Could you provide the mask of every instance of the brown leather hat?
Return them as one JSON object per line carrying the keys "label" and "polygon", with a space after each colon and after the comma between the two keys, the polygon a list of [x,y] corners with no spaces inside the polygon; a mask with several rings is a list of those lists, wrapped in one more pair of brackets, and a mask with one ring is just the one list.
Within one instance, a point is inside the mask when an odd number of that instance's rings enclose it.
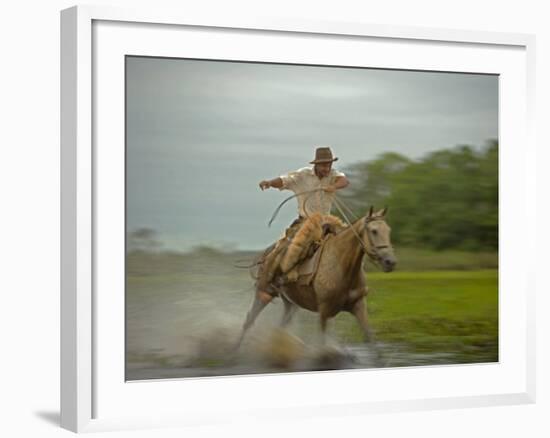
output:
{"label": "brown leather hat", "polygon": [[309,163],[311,164],[324,163],[337,161],[339,157],[333,157],[331,149],[328,147],[320,147],[316,149],[315,154],[315,158],[314,160]]}

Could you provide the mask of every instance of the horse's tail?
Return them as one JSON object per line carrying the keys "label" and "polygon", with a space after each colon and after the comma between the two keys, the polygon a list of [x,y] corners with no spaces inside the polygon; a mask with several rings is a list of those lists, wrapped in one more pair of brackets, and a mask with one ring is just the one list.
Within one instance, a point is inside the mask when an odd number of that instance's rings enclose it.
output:
{"label": "horse's tail", "polygon": [[245,267],[249,269],[249,274],[253,280],[258,280],[260,276],[260,272],[259,272],[263,265],[265,259],[269,253],[273,250],[277,243],[274,243],[262,251],[258,252],[253,258],[251,263]]}

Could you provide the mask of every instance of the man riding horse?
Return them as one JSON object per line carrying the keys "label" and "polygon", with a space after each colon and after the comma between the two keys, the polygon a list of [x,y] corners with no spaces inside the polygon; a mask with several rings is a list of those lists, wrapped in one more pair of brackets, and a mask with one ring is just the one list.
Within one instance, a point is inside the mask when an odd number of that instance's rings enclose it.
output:
{"label": "man riding horse", "polygon": [[[294,248],[290,247],[294,240],[306,239],[306,231],[311,239],[314,234],[305,228],[314,228],[318,221],[320,230],[323,226],[323,232],[337,224],[328,220],[336,191],[348,186],[349,182],[344,173],[338,171],[332,168],[332,163],[339,159],[332,154],[330,147],[318,147],[315,152],[315,159],[309,163],[314,166],[304,167],[271,180],[263,180],[258,184],[262,191],[269,188],[292,191],[297,195],[298,203],[298,217],[286,230],[283,237],[272,247],[268,249],[264,255],[258,275],[257,287],[258,295],[264,303],[270,302],[277,293],[270,286],[270,282],[281,267],[287,265],[285,271],[288,271],[297,260],[306,256],[309,244],[295,242]],[[301,252],[290,263],[289,256],[297,252]]]}

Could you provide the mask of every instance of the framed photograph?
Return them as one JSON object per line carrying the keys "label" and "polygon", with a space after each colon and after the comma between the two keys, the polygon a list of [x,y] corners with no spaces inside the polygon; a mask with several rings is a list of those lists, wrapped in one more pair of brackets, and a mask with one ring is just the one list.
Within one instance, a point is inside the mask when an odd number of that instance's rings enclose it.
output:
{"label": "framed photograph", "polygon": [[78,6],[61,12],[62,148],[62,217],[61,426],[77,432],[219,423],[292,414],[294,418],[404,410],[528,403],[534,402],[534,313],[531,263],[523,255],[534,247],[535,219],[526,213],[534,202],[534,145],[531,132],[534,86],[534,37],[528,35],[381,26],[368,24],[185,15]]}

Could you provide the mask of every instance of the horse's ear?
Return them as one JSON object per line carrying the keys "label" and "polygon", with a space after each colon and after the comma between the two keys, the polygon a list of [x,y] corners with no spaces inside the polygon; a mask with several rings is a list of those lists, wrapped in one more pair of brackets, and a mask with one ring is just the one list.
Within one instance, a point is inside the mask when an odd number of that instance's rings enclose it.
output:
{"label": "horse's ear", "polygon": [[384,217],[386,216],[388,209],[388,208],[386,205],[383,209],[376,213],[377,216]]}
{"label": "horse's ear", "polygon": [[373,208],[374,208],[371,204],[367,217],[372,217],[373,213]]}

